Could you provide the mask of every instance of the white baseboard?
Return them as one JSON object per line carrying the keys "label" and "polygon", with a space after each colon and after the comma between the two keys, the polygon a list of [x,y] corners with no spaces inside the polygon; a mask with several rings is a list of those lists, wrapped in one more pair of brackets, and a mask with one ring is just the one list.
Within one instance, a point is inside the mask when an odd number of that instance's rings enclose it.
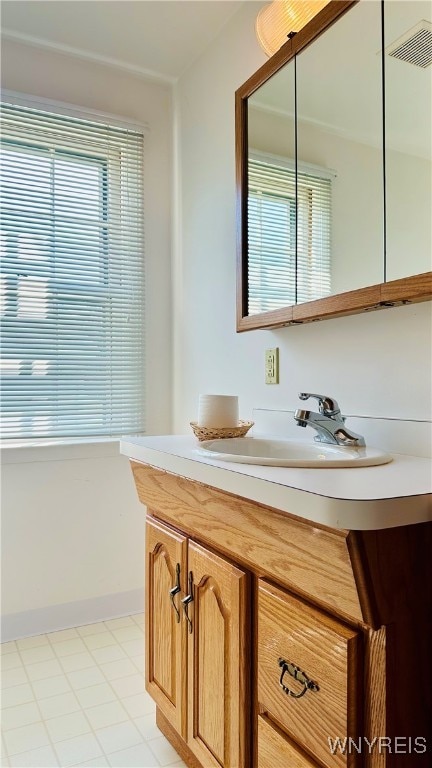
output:
{"label": "white baseboard", "polygon": [[139,589],[126,592],[112,594],[70,603],[57,605],[16,613],[1,615],[1,643],[21,638],[60,630],[134,614],[142,613],[144,609],[144,589]]}

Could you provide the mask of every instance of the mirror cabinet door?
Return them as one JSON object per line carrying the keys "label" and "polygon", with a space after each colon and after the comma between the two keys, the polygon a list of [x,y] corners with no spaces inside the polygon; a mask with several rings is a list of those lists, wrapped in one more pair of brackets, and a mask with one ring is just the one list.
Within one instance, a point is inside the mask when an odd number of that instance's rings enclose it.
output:
{"label": "mirror cabinet door", "polygon": [[382,91],[381,42],[381,0],[370,0],[356,5],[296,57],[297,98],[298,222],[297,251],[297,304],[384,282],[384,228]]}
{"label": "mirror cabinet door", "polygon": [[248,188],[247,202],[248,262],[248,315],[279,309],[295,303],[296,299],[295,267],[296,263],[296,195],[295,162],[295,63],[290,61],[248,98],[248,151],[247,166]]}
{"label": "mirror cabinet door", "polygon": [[431,3],[427,0],[401,0],[397,3],[387,0],[384,4],[385,59],[386,197],[387,242],[386,279],[393,280],[426,272],[431,269],[431,218],[432,202],[431,197],[432,175],[431,155],[432,141],[431,64]]}

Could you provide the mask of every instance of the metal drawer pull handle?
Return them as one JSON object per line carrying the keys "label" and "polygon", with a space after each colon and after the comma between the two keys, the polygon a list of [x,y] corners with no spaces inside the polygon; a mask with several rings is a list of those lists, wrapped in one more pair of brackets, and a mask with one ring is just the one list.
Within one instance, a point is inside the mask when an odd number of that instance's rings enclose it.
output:
{"label": "metal drawer pull handle", "polygon": [[193,575],[191,571],[189,573],[189,577],[188,581],[189,585],[189,592],[186,597],[181,600],[185,617],[188,623],[188,627],[189,633],[192,633],[193,629],[191,617],[190,619],[189,614],[189,604],[193,602],[194,599],[193,594]]}
{"label": "metal drawer pull handle", "polygon": [[180,621],[180,612],[175,603],[174,599],[177,594],[181,591],[180,582],[180,565],[178,562],[176,565],[176,582],[174,586],[169,590],[169,594],[172,606],[176,614],[176,620],[178,624]]}
{"label": "metal drawer pull handle", "polygon": [[[308,690],[315,691],[319,691],[319,687],[318,684],[308,678],[308,676],[295,665],[279,657],[278,663],[281,670],[281,674],[279,683],[285,694],[286,694],[295,698],[301,698]],[[298,693],[293,692],[284,684],[283,679],[286,672],[304,686],[303,689]]]}

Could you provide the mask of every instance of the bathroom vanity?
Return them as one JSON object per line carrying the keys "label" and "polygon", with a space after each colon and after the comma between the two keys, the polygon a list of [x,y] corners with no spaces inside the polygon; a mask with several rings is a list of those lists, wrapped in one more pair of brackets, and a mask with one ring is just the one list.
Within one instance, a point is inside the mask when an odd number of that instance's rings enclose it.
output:
{"label": "bathroom vanity", "polygon": [[377,467],[349,469],[293,469],[224,463],[197,456],[193,437],[130,438],[122,443],[122,452],[130,458],[139,499],[147,506],[146,547],[146,688],[157,704],[157,724],[189,767],[260,768],[412,768],[430,765],[431,698],[432,513],[429,460],[395,455],[392,463]]}

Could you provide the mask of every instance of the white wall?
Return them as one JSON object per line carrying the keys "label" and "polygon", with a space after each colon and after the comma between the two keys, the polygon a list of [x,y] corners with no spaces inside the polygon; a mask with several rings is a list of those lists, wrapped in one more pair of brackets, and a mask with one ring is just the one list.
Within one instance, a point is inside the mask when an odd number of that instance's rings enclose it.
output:
{"label": "white wall", "polygon": [[79,445],[78,458],[72,458],[77,451],[66,446],[56,449],[57,457],[46,459],[46,448],[30,449],[33,455],[29,462],[13,455],[21,450],[9,449],[6,460],[17,463],[4,463],[2,469],[2,641],[18,637],[96,621],[113,616],[143,611],[143,589],[144,509],[137,500],[128,461],[118,454],[118,442],[110,445],[94,445],[88,450]]}
{"label": "white wall", "polygon": [[[6,617],[4,627],[9,634],[27,634],[100,619],[104,616],[142,610],[144,526],[144,509],[138,502],[127,460],[119,455],[117,444],[103,447],[52,451],[48,448],[32,449],[30,461],[21,461],[19,452],[7,456],[16,463],[4,464],[2,473],[3,589],[2,612]],[[163,433],[171,430],[172,360],[171,333],[171,216],[172,184],[172,91],[170,86],[144,80],[105,66],[5,40],[2,47],[2,86],[7,89],[117,115],[149,124],[150,130],[145,139],[145,201],[146,315],[146,343],[147,375],[143,384],[146,394],[147,429],[148,433]]]}
{"label": "white wall", "polygon": [[[178,188],[182,208],[175,254],[175,270],[182,280],[175,300],[179,311],[175,333],[175,426],[177,431],[187,431],[189,421],[196,416],[198,392],[239,393],[242,418],[250,416],[253,407],[296,408],[298,391],[309,390],[334,394],[346,412],[364,415],[425,419],[431,417],[431,306],[426,303],[272,331],[235,332],[235,169],[234,91],[266,60],[255,39],[254,27],[256,6],[253,2],[244,4],[213,44],[181,77],[176,93],[177,127],[177,158],[181,171]],[[265,386],[264,381],[264,349],[279,345],[281,364],[281,382],[279,386]]]}

